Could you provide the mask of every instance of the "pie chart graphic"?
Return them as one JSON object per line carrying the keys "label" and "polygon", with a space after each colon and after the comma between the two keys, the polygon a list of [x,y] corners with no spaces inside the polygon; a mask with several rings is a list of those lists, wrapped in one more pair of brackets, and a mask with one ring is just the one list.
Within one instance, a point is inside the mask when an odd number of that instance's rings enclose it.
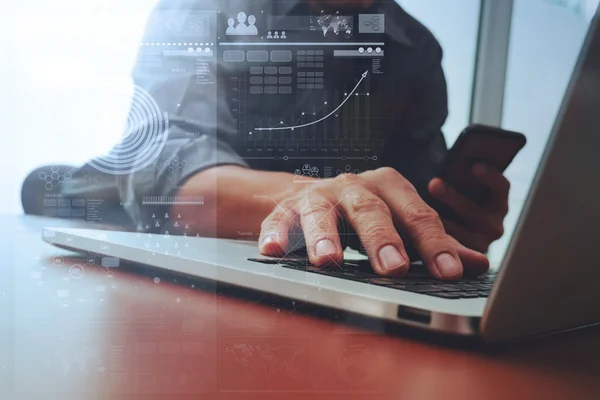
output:
{"label": "pie chart graphic", "polygon": [[141,170],[156,161],[164,147],[168,132],[169,125],[168,114],[162,112],[153,97],[145,90],[136,85],[134,92],[126,125],[123,140],[106,155],[93,159],[89,164],[101,172],[114,175],[125,175]]}

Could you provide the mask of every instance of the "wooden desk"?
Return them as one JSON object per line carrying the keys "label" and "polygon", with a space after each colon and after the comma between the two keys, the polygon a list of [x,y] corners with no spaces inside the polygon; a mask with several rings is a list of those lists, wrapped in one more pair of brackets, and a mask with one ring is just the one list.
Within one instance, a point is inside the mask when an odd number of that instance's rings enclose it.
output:
{"label": "wooden desk", "polygon": [[43,219],[2,216],[0,283],[0,399],[11,399],[248,398],[291,398],[524,399],[600,399],[600,328],[593,328],[491,351],[484,351],[420,339],[415,334],[385,335],[378,333],[376,324],[368,329],[300,313],[300,305],[272,301],[266,296],[240,298],[215,294],[214,288],[201,289],[191,282],[173,282],[173,277],[164,276],[161,280],[120,269],[107,271],[82,258],[42,243],[40,236],[41,226],[57,224]]}

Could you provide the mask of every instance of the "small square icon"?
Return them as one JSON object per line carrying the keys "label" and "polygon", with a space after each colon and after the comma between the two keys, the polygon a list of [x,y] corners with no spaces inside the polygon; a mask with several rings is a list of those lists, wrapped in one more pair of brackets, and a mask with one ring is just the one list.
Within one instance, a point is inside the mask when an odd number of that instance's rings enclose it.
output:
{"label": "small square icon", "polygon": [[359,14],[359,33],[372,34],[381,34],[385,33],[385,14]]}

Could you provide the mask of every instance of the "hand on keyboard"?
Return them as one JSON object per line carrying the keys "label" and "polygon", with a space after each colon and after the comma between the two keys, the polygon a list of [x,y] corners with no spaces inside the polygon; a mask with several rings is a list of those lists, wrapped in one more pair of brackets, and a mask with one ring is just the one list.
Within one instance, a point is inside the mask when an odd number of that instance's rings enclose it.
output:
{"label": "hand on keyboard", "polygon": [[283,198],[263,222],[259,243],[261,254],[280,258],[300,245],[305,246],[311,264],[320,267],[333,264],[342,264],[343,250],[338,228],[340,219],[347,221],[360,238],[375,272],[381,276],[404,276],[409,271],[410,261],[403,240],[398,232],[402,232],[416,249],[430,274],[438,279],[459,280],[465,272],[480,274],[488,270],[489,264],[487,258],[482,254],[466,248],[446,233],[437,213],[422,200],[413,186],[395,170],[390,168],[382,168],[357,175],[345,174],[333,179],[327,179],[298,184],[298,188]]}

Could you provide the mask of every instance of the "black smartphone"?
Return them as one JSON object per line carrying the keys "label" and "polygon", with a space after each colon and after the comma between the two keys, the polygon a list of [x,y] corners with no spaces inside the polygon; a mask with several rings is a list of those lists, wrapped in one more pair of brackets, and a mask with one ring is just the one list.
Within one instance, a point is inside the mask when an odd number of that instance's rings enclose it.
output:
{"label": "black smartphone", "polygon": [[[503,173],[526,143],[526,137],[521,133],[509,131],[499,128],[478,124],[474,124],[467,127],[460,135],[448,153],[440,171],[437,176],[441,178],[460,193],[472,200],[477,204],[484,204],[489,193],[489,188],[479,181],[473,173],[473,166],[480,162]],[[438,202],[434,206],[442,217],[448,218],[456,216],[446,206]]]}

